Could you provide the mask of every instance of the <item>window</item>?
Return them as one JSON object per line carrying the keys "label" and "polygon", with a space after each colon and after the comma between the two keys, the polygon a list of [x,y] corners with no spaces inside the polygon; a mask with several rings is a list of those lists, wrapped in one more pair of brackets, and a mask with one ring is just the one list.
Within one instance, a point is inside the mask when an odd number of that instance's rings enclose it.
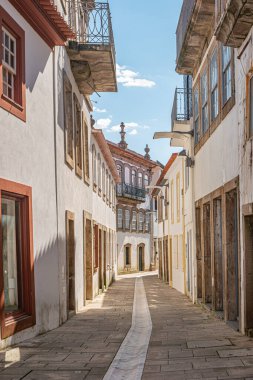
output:
{"label": "window", "polygon": [[139,231],[143,231],[143,224],[144,220],[143,216],[143,212],[139,212],[139,224],[138,229]]}
{"label": "window", "polygon": [[75,136],[75,166],[76,174],[81,177],[82,177],[82,167],[83,163],[82,152],[82,132],[81,134],[82,129],[81,108],[76,96],[74,94],[74,116]]}
{"label": "window", "polygon": [[106,170],[106,196],[108,202],[109,200],[109,176],[107,168]]}
{"label": "window", "polygon": [[64,82],[63,86],[64,90],[64,111],[65,133],[65,160],[67,164],[71,166],[71,168],[74,168],[74,136],[73,125],[72,92],[72,87],[70,82],[68,78],[64,72]]}
{"label": "window", "polygon": [[128,244],[126,247],[125,245],[125,266],[130,266],[131,264],[131,248]]}
{"label": "window", "polygon": [[125,169],[125,182],[126,184],[130,184],[131,183],[130,174],[130,170],[128,166],[126,166]]}
{"label": "window", "polygon": [[121,165],[117,165],[117,171],[119,176],[122,182],[122,172],[123,174],[122,166]]}
{"label": "window", "polygon": [[173,225],[174,221],[174,182],[172,179],[171,184],[171,203],[170,201],[171,207],[171,222]]}
{"label": "window", "polygon": [[202,105],[201,103],[202,109],[202,115],[201,113],[202,119],[202,132],[203,134],[207,131],[209,126],[208,113],[208,82],[207,69],[202,76],[201,79],[201,99]]}
{"label": "window", "polygon": [[101,160],[101,156],[102,155],[98,154],[98,165],[97,169],[98,173],[98,184],[99,190],[101,190],[102,182],[102,173]]}
{"label": "window", "polygon": [[149,185],[149,178],[147,174],[145,174],[144,179],[144,185],[145,187]]}
{"label": "window", "polygon": [[109,180],[108,178],[109,184],[108,182],[109,190],[109,202],[111,206],[112,200],[112,192],[111,179],[111,175],[109,175]]}
{"label": "window", "polygon": [[132,213],[132,230],[135,231],[136,231],[137,227],[137,213],[138,212],[134,211]]}
{"label": "window", "polygon": [[200,136],[199,125],[199,88],[197,87],[194,91],[194,135],[195,143],[196,145],[199,141]]}
{"label": "window", "polygon": [[136,170],[132,170],[132,186],[137,187],[137,174]]}
{"label": "window", "polygon": [[169,194],[169,189],[166,185],[165,194],[165,218],[167,221],[168,217],[168,210]]}
{"label": "window", "polygon": [[123,227],[123,213],[122,209],[118,208],[117,211],[117,225],[118,229],[122,229]]}
{"label": "window", "polygon": [[253,76],[252,76],[249,81],[249,134],[248,132],[249,137],[252,137],[253,135]]}
{"label": "window", "polygon": [[176,179],[176,188],[177,204],[177,222],[180,222],[180,175],[178,172]]}
{"label": "window", "polygon": [[141,188],[143,187],[143,175],[140,171],[138,174],[138,187]]}
{"label": "window", "polygon": [[97,160],[96,149],[94,145],[92,147],[92,163],[93,179],[93,183],[96,184],[97,184]]}
{"label": "window", "polygon": [[106,192],[106,186],[105,171],[105,166],[103,162],[102,167],[102,189],[104,196]]}
{"label": "window", "polygon": [[190,174],[189,165],[188,167],[187,162],[185,159],[185,193],[188,190],[190,181]]}
{"label": "window", "polygon": [[145,218],[145,231],[148,232],[149,232],[150,226],[150,214],[148,213],[146,213]]}
{"label": "window", "polygon": [[0,320],[2,332],[2,339],[6,338],[23,329],[34,325],[35,321],[34,290],[33,265],[34,265],[32,239],[32,215],[31,188],[26,186],[0,179],[0,201],[1,205],[0,212],[0,230],[1,238],[0,253],[1,257],[0,262],[0,292],[2,300],[0,307]]}
{"label": "window", "polygon": [[125,229],[128,230],[130,229],[130,212],[127,208],[125,211]]}
{"label": "window", "polygon": [[231,63],[232,53],[231,48],[226,46],[222,46],[222,86],[223,102],[223,106],[227,102],[232,95],[232,84],[231,67]]}
{"label": "window", "polygon": [[87,182],[89,182],[89,141],[88,126],[86,121],[84,117],[83,118],[83,136],[84,144],[83,142],[84,148],[84,166],[83,164],[84,170],[84,180]]}
{"label": "window", "polygon": [[211,121],[215,120],[218,114],[219,109],[218,108],[218,101],[219,103],[218,96],[218,61],[217,50],[215,50],[211,59],[210,66],[210,80],[211,100]]}
{"label": "window", "polygon": [[0,6],[0,15],[1,33],[0,37],[1,39],[2,59],[0,62],[0,82],[1,80],[0,106],[12,114],[24,121],[26,120],[25,99],[25,93],[26,89],[25,82],[25,33],[3,8]]}

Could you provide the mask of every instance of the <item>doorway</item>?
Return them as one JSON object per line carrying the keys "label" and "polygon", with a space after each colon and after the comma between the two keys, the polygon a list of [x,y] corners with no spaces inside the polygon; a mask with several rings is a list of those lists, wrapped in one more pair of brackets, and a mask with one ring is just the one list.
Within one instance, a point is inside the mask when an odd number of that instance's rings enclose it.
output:
{"label": "doorway", "polygon": [[103,272],[103,252],[102,235],[102,231],[99,227],[99,260],[98,266],[99,264],[99,289],[103,291],[104,289]]}
{"label": "doorway", "polygon": [[173,266],[172,268],[173,263],[172,254],[173,256],[172,247],[172,237],[170,237],[169,240],[169,263],[170,273],[169,277],[170,281],[170,286],[173,286]]}
{"label": "doorway", "polygon": [[204,303],[209,304],[212,302],[212,286],[211,265],[211,244],[210,213],[210,203],[208,203],[203,205],[203,233],[204,261]]}
{"label": "doorway", "polygon": [[144,258],[144,245],[142,244],[138,246],[138,259],[139,267],[139,271],[144,271],[145,267]]}
{"label": "doorway", "polygon": [[237,206],[238,208],[237,195],[237,188],[225,194],[226,196],[226,252],[227,274],[227,319],[233,321],[238,320],[239,314],[239,285],[238,262],[238,213]]}
{"label": "doorway", "polygon": [[222,203],[221,198],[213,199],[213,214],[214,236],[214,309],[218,311],[223,311],[223,260],[222,237]]}
{"label": "doorway", "polygon": [[86,266],[86,300],[92,300],[93,296],[93,277],[92,248],[93,250],[92,243],[92,223],[91,219],[87,218],[85,220],[85,231],[86,241],[85,246]]}
{"label": "doorway", "polygon": [[103,244],[104,250],[103,248],[104,253],[103,258],[104,263],[103,266],[103,270],[104,276],[103,274],[104,286],[106,289],[107,285],[107,232],[105,231],[103,231]]}
{"label": "doorway", "polygon": [[246,312],[245,329],[247,335],[252,336],[253,326],[253,215],[249,215],[244,217],[244,233],[245,255],[245,271],[246,293]]}
{"label": "doorway", "polygon": [[71,312],[75,312],[76,307],[75,302],[75,238],[74,217],[74,213],[67,211],[66,214],[66,278],[67,300],[67,311],[68,317]]}
{"label": "doorway", "polygon": [[195,216],[196,214],[196,248],[197,268],[197,297],[198,299],[202,299],[202,258],[201,239],[201,209],[197,206]]}

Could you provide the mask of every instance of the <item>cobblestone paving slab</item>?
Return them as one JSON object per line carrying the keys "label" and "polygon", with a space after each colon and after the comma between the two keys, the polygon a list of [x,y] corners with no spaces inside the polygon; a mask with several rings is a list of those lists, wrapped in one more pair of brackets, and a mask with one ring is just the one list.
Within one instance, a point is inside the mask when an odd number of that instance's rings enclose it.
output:
{"label": "cobblestone paving slab", "polygon": [[16,346],[0,352],[0,380],[82,380],[98,380],[103,378],[126,335],[131,326],[135,282],[135,278],[127,277],[118,281],[111,286],[106,293],[97,297],[94,301],[84,308],[84,311],[76,315],[60,327],[45,334],[21,343]]}
{"label": "cobblestone paving slab", "polygon": [[146,358],[149,341],[152,329],[152,324],[144,287],[142,278],[136,278],[135,287],[135,294],[133,308],[132,325],[125,339],[104,378],[104,380],[140,380],[142,376],[144,366]]}
{"label": "cobblestone paving slab", "polygon": [[248,379],[253,378],[253,340],[238,333],[221,320],[217,319],[207,311],[191,303],[188,298],[163,283],[156,277],[145,277],[144,281],[152,322],[153,328],[142,380],[159,380],[163,379],[182,380],[186,379],[190,380],[197,379],[221,380]]}

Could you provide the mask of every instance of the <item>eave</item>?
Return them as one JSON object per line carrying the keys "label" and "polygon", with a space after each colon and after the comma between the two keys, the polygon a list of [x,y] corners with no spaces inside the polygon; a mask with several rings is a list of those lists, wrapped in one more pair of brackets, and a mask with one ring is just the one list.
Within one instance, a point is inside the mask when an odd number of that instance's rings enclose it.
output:
{"label": "eave", "polygon": [[216,38],[220,41],[225,45],[230,46],[236,48],[240,47],[247,36],[253,24],[253,0],[229,0],[228,3],[215,32]]}
{"label": "eave", "polygon": [[215,0],[184,0],[179,20],[176,34],[177,36],[177,54],[176,71],[181,74],[193,74],[194,67],[201,57],[206,40],[210,33],[211,27],[213,23],[215,11]]}
{"label": "eave", "polygon": [[[174,162],[178,156],[178,153],[173,153],[165,166],[162,172],[155,185],[157,186],[161,185],[164,180],[164,178],[167,173]],[[158,189],[154,189],[152,192],[152,196],[156,196],[158,191],[159,191]]]}
{"label": "eave", "polygon": [[76,36],[55,6],[52,0],[22,0],[22,2],[18,0],[9,0],[10,2],[31,26],[40,36],[47,44],[51,49],[55,46],[60,46],[65,44],[68,39],[74,39]]}

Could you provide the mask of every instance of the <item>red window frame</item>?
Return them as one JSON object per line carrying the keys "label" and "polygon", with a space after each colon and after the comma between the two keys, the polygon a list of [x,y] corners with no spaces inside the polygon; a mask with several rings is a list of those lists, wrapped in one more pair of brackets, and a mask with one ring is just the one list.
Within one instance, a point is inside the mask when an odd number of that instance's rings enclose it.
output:
{"label": "red window frame", "polygon": [[[0,6],[0,73],[0,107],[4,109],[18,118],[26,122],[26,96],[25,73],[25,33],[23,29],[17,24],[7,12]],[[3,80],[2,57],[2,30],[3,26],[16,40],[16,71],[14,87],[14,100],[10,99],[3,94]]]}
{"label": "red window frame", "polygon": [[[20,184],[0,178],[0,312],[1,338],[4,339],[18,332],[34,325],[36,321],[35,316],[35,300],[34,277],[33,235],[32,214],[32,191],[31,187]],[[9,313],[4,313],[4,292],[3,265],[2,238],[2,230],[1,226],[2,216],[2,194],[21,200],[21,214],[22,222],[21,231],[22,237],[21,241],[22,259],[22,279],[19,284],[22,288],[22,306],[20,310]]]}

